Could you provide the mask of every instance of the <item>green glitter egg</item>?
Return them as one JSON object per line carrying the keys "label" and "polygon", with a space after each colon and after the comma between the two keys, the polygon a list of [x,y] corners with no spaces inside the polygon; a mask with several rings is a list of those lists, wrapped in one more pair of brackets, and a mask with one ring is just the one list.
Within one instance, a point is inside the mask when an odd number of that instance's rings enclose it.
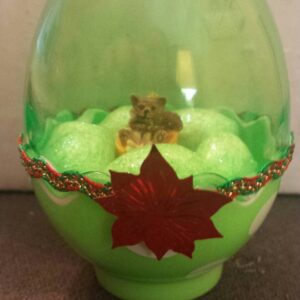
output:
{"label": "green glitter egg", "polygon": [[204,172],[217,174],[229,179],[257,174],[257,164],[245,143],[237,136],[231,133],[221,133],[207,138],[200,144],[197,150],[197,154],[201,161],[201,166],[199,169],[200,173]]}
{"label": "green glitter egg", "polygon": [[[179,145],[165,144],[156,145],[161,154],[176,172],[179,178],[185,178],[190,176],[197,171],[200,163],[200,161],[195,153]],[[133,150],[121,156],[114,161],[108,166],[108,170],[120,172],[125,172],[137,175],[140,173],[140,168],[143,162],[146,158],[150,151],[151,146],[145,146],[141,148]]]}
{"label": "green glitter egg", "polygon": [[130,118],[130,110],[133,108],[130,106],[124,106],[115,110],[108,115],[102,123],[101,125],[109,129],[114,136],[116,136],[118,131],[121,129],[128,127],[129,122]]}
{"label": "green glitter egg", "polygon": [[110,133],[106,128],[99,126],[82,122],[73,121],[58,125],[53,131],[46,144],[41,151],[41,155],[45,157],[49,161],[60,171],[66,171],[75,170],[80,172],[97,171],[103,170],[115,157],[114,143]]}
{"label": "green glitter egg", "polygon": [[87,109],[78,119],[78,121],[85,122],[85,123],[98,124],[102,122],[106,117],[108,114],[108,113],[100,109]]}
{"label": "green glitter egg", "polygon": [[190,149],[195,151],[200,143],[207,137],[215,134],[221,132],[230,132],[238,135],[239,130],[238,125],[232,120],[223,115],[219,112],[207,109],[183,109],[177,111],[183,123],[183,129],[179,136],[179,144],[180,144]]}

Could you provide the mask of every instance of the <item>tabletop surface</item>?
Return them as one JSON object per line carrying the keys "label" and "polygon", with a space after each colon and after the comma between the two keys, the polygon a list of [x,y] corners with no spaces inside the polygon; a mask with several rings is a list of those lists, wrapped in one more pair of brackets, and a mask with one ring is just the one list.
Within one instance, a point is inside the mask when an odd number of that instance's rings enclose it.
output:
{"label": "tabletop surface", "polygon": [[[77,299],[90,300],[111,300],[116,299],[101,288],[97,283],[92,267],[75,254],[55,232],[39,206],[33,193],[2,193],[0,195],[0,300],[24,299],[35,300]],[[280,196],[265,223],[252,240],[230,261],[226,264],[222,279],[215,289],[200,299],[205,300],[300,300],[300,196]]]}

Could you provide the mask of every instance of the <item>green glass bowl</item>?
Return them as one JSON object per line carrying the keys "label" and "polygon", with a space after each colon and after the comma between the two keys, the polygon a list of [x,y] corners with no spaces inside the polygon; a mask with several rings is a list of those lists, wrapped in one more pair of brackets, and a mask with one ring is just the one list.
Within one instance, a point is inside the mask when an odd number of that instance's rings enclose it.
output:
{"label": "green glass bowl", "polygon": [[221,239],[214,239],[196,242],[196,248],[192,259],[169,251],[161,261],[157,261],[152,253],[142,245],[112,249],[111,228],[115,218],[110,215],[95,202],[85,195],[75,192],[66,193],[57,191],[44,181],[34,179],[33,183],[36,195],[42,207],[57,230],[76,252],[91,263],[95,269],[99,283],[111,293],[123,299],[141,300],[173,299],[171,300],[191,299],[204,294],[214,287],[220,279],[224,263],[234,255],[252,236],[260,226],[269,212],[275,200],[280,184],[280,180],[273,181],[256,194],[246,197],[238,198],[224,207],[215,214],[212,219],[217,229],[225,236]]}

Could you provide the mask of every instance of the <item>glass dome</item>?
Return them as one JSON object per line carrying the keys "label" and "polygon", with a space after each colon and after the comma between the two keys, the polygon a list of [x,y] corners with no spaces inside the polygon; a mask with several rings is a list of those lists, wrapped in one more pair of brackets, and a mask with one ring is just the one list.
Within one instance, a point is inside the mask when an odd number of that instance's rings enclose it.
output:
{"label": "glass dome", "polygon": [[292,159],[294,148],[289,129],[289,90],[286,69],[279,37],[267,6],[263,0],[49,0],[35,41],[28,77],[25,107],[25,128],[19,147],[22,161],[31,178],[37,198],[57,230],[76,251],[93,264],[98,280],[105,289],[122,299],[194,299],[210,290],[220,279],[224,262],[234,255],[256,232],[272,207],[280,185],[280,178],[287,169]]}
{"label": "glass dome", "polygon": [[149,144],[159,144],[158,149],[174,168],[180,177],[204,173],[215,173],[228,179],[256,174],[268,163],[280,157],[282,149],[290,144],[289,117],[289,90],[286,69],[279,38],[265,1],[259,0],[204,0],[200,1],[190,0],[89,0],[53,0],[48,3],[34,47],[28,80],[25,110],[25,136],[32,149],[32,156],[44,157],[60,171],[97,172],[109,174],[108,170],[124,171],[136,173],[150,148]]}

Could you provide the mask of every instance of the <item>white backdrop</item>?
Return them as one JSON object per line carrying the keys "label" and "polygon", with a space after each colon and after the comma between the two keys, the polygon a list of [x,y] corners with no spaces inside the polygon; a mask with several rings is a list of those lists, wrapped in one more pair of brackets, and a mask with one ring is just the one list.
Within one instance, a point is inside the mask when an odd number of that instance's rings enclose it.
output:
{"label": "white backdrop", "polygon": [[[16,148],[16,139],[22,127],[22,106],[26,61],[27,63],[30,51],[32,37],[42,8],[46,1],[44,0],[0,0],[0,142],[0,189],[26,189],[30,188],[29,180],[19,162],[18,155]],[[300,111],[299,98],[300,92],[299,88],[300,84],[300,41],[298,36],[300,28],[300,0],[269,0],[270,5],[278,25],[282,37],[288,64],[291,84],[292,106],[292,127],[296,133],[296,137],[299,142],[300,139]],[[291,193],[300,192],[300,184],[298,183],[300,176],[300,147],[298,147],[296,153],[294,162],[292,166],[284,180],[282,191]]]}

